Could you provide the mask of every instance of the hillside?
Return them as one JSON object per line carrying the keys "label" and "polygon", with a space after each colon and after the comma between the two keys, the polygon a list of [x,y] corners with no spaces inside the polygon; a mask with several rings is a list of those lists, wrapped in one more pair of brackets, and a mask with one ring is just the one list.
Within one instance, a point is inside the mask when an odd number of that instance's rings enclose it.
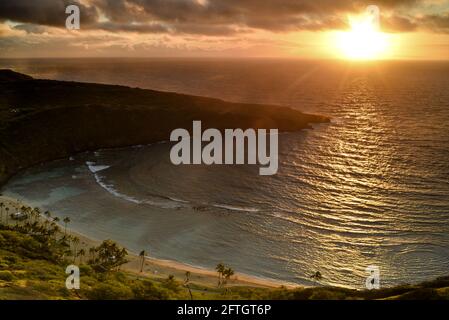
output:
{"label": "hillside", "polygon": [[[119,271],[115,268],[98,268],[109,259],[100,259],[105,252],[99,250],[100,246],[87,251],[83,261],[79,248],[77,252],[75,237],[66,236],[55,224],[46,224],[44,220],[37,224],[24,222],[16,226],[5,224],[3,218],[0,222],[0,299],[146,299],[152,300],[181,299],[252,299],[313,300],[330,299],[334,300],[349,299],[392,299],[396,300],[413,299],[449,299],[449,276],[416,285],[406,285],[371,291],[362,291],[333,287],[319,287],[290,289],[282,288],[275,289],[265,288],[224,286],[219,288],[201,285],[191,281],[186,285],[184,281],[171,277],[164,279],[149,277],[134,273]],[[66,276],[65,267],[74,262],[80,266],[81,284],[80,290],[68,290],[65,285]],[[110,250],[107,255],[116,255],[115,251]],[[74,254],[78,257],[73,259]]]}
{"label": "hillside", "polygon": [[0,70],[0,185],[20,169],[42,162],[67,157],[75,153],[103,148],[118,147],[149,143],[168,139],[171,131],[176,128],[191,128],[193,120],[201,120],[204,128],[211,127],[220,129],[231,128],[277,128],[281,131],[295,131],[310,127],[311,123],[326,122],[330,120],[326,117],[301,113],[290,108],[276,106],[236,103],[231,103],[216,99],[120,86],[34,79],[28,76],[8,70]]}

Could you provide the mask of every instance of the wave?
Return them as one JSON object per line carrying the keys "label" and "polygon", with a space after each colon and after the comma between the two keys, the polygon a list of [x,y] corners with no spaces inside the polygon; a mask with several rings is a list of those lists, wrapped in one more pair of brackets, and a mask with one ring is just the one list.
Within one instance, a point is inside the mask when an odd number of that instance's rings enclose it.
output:
{"label": "wave", "polygon": [[166,197],[169,199],[176,202],[184,203],[188,203],[190,202],[186,200],[182,200],[177,198],[170,197]]}
{"label": "wave", "polygon": [[115,189],[113,185],[108,184],[104,183],[99,175],[95,174],[94,175],[95,179],[98,184],[104,189],[113,195],[117,197],[137,204],[141,204],[141,201],[138,200],[134,198],[123,194],[119,192]]}
{"label": "wave", "polygon": [[[107,165],[98,165],[94,162],[87,161],[86,164],[90,171],[93,175],[97,184],[109,193],[118,198],[137,204],[146,204],[165,209],[177,209],[186,207],[186,204],[190,204],[190,201],[180,199],[168,196],[151,195],[152,197],[165,199],[162,202],[149,199],[142,200],[119,192],[113,184],[109,184],[105,182],[103,177],[101,177],[98,173],[111,167]],[[236,205],[203,203],[201,206],[191,205],[193,206],[188,206],[195,210],[200,207],[203,208],[209,208],[213,207],[232,211],[249,212],[259,212],[258,208],[238,206]]]}
{"label": "wave", "polygon": [[86,164],[91,172],[95,174],[97,172],[110,168],[110,166],[104,165],[97,165],[93,162],[89,162],[89,160]]}
{"label": "wave", "polygon": [[261,211],[257,208],[247,207],[236,206],[223,204],[214,204],[211,206],[218,208],[225,209],[233,211],[237,211],[252,212],[257,212]]}
{"label": "wave", "polygon": [[184,201],[177,199],[176,200],[161,202],[149,200],[150,199],[141,200],[131,196],[129,196],[118,191],[113,184],[109,184],[104,181],[103,177],[102,177],[97,173],[111,167],[106,165],[97,165],[93,162],[85,162],[90,171],[92,172],[95,179],[96,183],[109,193],[118,198],[137,204],[147,204],[155,206],[166,209],[175,209],[183,207],[177,203]]}
{"label": "wave", "polygon": [[134,198],[123,194],[119,192],[115,189],[113,185],[109,184],[106,184],[98,174],[94,174],[94,177],[98,185],[99,185],[108,192],[113,195],[117,197],[125,200],[131,202],[138,204],[142,204],[140,203],[142,202]]}

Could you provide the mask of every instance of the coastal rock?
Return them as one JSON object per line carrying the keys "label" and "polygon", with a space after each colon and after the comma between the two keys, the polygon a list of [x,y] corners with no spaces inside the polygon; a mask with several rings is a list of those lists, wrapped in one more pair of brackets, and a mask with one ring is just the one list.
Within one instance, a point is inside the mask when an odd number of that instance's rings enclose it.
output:
{"label": "coastal rock", "polygon": [[[39,163],[62,158],[67,158],[76,153],[104,148],[111,148],[145,144],[168,140],[171,131],[177,128],[191,129],[193,120],[201,120],[205,128],[216,128],[220,130],[238,128],[270,129],[275,128],[281,131],[297,131],[311,127],[310,124],[330,121],[326,116],[306,114],[290,108],[280,106],[226,102],[222,100],[189,95],[112,85],[49,80],[40,80],[9,70],[0,70],[0,139],[0,185],[19,170]],[[9,112],[12,106],[18,112]]]}

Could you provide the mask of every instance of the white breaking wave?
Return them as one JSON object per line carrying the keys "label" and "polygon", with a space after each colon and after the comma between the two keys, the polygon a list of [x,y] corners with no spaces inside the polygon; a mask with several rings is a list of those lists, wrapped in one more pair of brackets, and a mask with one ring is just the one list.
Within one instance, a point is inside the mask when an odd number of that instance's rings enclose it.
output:
{"label": "white breaking wave", "polygon": [[106,183],[102,181],[102,179],[98,174],[94,174],[94,177],[98,185],[99,185],[108,192],[113,195],[117,197],[133,203],[139,204],[142,202],[134,198],[123,194],[119,192],[115,189],[113,185],[107,184]]}
{"label": "white breaking wave", "polygon": [[169,199],[176,202],[185,203],[189,203],[189,201],[178,199],[179,198],[168,197]]}
{"label": "white breaking wave", "polygon": [[91,172],[95,174],[97,172],[110,168],[110,166],[104,165],[97,165],[93,162],[86,162],[86,164]]}
{"label": "white breaking wave", "polygon": [[[100,186],[109,193],[116,197],[120,198],[127,201],[137,204],[146,204],[166,209],[176,209],[181,208],[186,206],[184,205],[191,202],[184,200],[172,197],[167,197],[169,201],[160,202],[147,199],[143,200],[139,200],[134,197],[126,195],[118,191],[113,184],[109,184],[103,181],[103,177],[101,177],[98,173],[111,167],[107,165],[98,165],[94,162],[89,162],[89,161],[85,163],[91,172],[92,172],[96,182]],[[206,204],[206,207],[211,206],[217,208],[224,209],[232,211],[249,212],[258,212],[260,209],[249,207],[235,206],[231,205],[221,204]]]}
{"label": "white breaking wave", "polygon": [[[137,204],[147,204],[155,206],[162,208],[170,209],[174,209],[182,207],[182,206],[176,203],[168,202],[160,202],[148,200],[140,200],[128,195],[121,193],[116,189],[114,185],[104,182],[102,177],[96,173],[111,167],[106,165],[97,165],[93,162],[86,162],[86,164],[91,172],[92,172],[96,182],[100,186],[109,193],[118,198]],[[171,199],[175,202],[184,202],[183,200],[175,199]]]}
{"label": "white breaking wave", "polygon": [[250,207],[246,207],[234,206],[222,204],[215,204],[211,206],[215,207],[225,209],[233,211],[237,211],[252,212],[258,212],[259,210],[260,209]]}

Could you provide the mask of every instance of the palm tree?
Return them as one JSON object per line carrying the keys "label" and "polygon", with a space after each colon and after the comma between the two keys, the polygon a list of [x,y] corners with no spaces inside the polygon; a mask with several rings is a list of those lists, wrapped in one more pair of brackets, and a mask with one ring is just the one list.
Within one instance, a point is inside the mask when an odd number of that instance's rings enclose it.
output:
{"label": "palm tree", "polygon": [[231,276],[235,274],[234,270],[231,268],[229,267],[227,268],[223,271],[224,281],[223,283],[226,284],[228,280],[229,280]]}
{"label": "palm tree", "polygon": [[85,254],[85,250],[83,248],[79,250],[78,254],[80,258],[80,264],[82,264],[82,258],[83,258]]}
{"label": "palm tree", "polygon": [[225,265],[222,263],[218,263],[215,269],[218,273],[218,288],[221,285],[222,281],[222,276],[225,269]]}
{"label": "palm tree", "polygon": [[48,210],[44,212],[44,214],[46,217],[47,218],[44,223],[47,228],[48,225],[50,220],[52,215],[51,216],[50,210],[49,212]]}
{"label": "palm tree", "polygon": [[[15,207],[16,211],[19,210],[20,212],[24,217],[25,222],[32,216],[32,212],[30,209],[29,211],[27,207],[21,206],[23,207]],[[20,224],[20,220],[19,219],[16,223],[16,227],[17,226]]]}
{"label": "palm tree", "polygon": [[51,226],[54,228],[52,229],[56,232],[53,234],[57,235],[56,234],[59,228],[58,227],[58,222],[61,220],[57,217],[54,217],[53,219],[53,223],[52,221]]}
{"label": "palm tree", "polygon": [[0,205],[0,223],[3,219],[3,210],[4,206],[5,206],[3,202],[1,202]]}
{"label": "palm tree", "polygon": [[186,271],[185,276],[184,286],[187,287],[188,290],[190,295],[191,300],[193,300],[193,296],[189,285],[190,281],[190,275],[191,275],[190,271]]}
{"label": "palm tree", "polygon": [[71,221],[69,217],[65,217],[63,220],[64,224],[65,224],[64,229],[64,235],[66,235],[67,228],[67,224],[71,222],[69,221]]}
{"label": "palm tree", "polygon": [[41,213],[39,209],[37,210],[35,210],[34,213],[35,220],[37,223],[40,219]]}
{"label": "palm tree", "polygon": [[33,209],[35,210],[30,210],[32,216],[33,214],[36,220],[37,218],[38,220],[38,216],[39,217],[41,213],[40,209],[36,207],[36,208]]}
{"label": "palm tree", "polygon": [[47,210],[47,211],[44,212],[44,214],[46,217],[48,221],[50,221],[52,217],[52,216],[51,212]]}
{"label": "palm tree", "polygon": [[50,236],[53,235],[57,236],[57,231],[58,233],[59,228],[57,224],[60,220],[58,217],[54,217],[50,223],[51,229],[49,229],[48,233]]}
{"label": "palm tree", "polygon": [[74,263],[77,255],[77,245],[78,245],[80,240],[79,239],[78,237],[73,237],[73,240],[72,241],[74,245]]}
{"label": "palm tree", "polygon": [[92,248],[89,248],[89,256],[92,261],[96,260],[95,259],[95,253],[96,251],[94,247],[90,247]]}
{"label": "palm tree", "polygon": [[6,224],[8,224],[9,214],[9,209],[10,211],[9,207],[7,207],[5,208],[6,212]]}
{"label": "palm tree", "polygon": [[143,270],[143,269],[145,261],[145,250],[142,250],[139,255],[141,261],[140,262],[140,271],[142,274]]}

